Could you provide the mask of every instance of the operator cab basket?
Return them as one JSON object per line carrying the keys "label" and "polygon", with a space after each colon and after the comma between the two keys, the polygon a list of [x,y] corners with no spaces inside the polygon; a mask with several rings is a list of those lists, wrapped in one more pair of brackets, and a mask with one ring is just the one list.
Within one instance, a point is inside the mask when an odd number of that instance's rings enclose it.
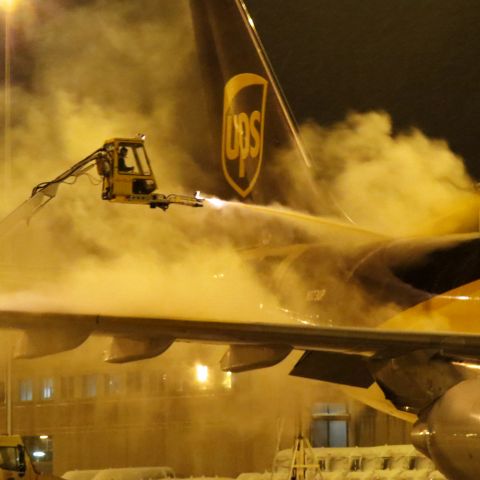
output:
{"label": "operator cab basket", "polygon": [[116,138],[105,141],[103,148],[105,154],[101,160],[97,162],[98,172],[103,178],[102,198],[113,202],[130,203],[151,203],[152,191],[156,190],[157,186],[146,150],[142,138]]}

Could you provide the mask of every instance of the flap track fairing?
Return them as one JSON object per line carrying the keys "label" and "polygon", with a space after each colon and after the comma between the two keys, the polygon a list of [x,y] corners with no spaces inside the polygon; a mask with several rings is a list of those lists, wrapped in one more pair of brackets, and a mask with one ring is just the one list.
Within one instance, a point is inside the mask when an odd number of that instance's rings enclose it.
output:
{"label": "flap track fairing", "polygon": [[277,364],[287,357],[293,347],[286,345],[231,345],[222,358],[220,364],[222,370],[235,373],[272,366]]}
{"label": "flap track fairing", "polygon": [[155,357],[165,352],[175,340],[173,337],[169,337],[136,339],[123,337],[112,337],[109,347],[105,352],[104,357],[104,361],[111,363],[123,363]]}
{"label": "flap track fairing", "polygon": [[27,331],[23,331],[14,348],[13,356],[17,359],[21,359],[34,358],[57,353],[73,349],[81,345],[90,335],[90,331],[86,331],[79,329],[57,329],[59,330],[34,328]]}

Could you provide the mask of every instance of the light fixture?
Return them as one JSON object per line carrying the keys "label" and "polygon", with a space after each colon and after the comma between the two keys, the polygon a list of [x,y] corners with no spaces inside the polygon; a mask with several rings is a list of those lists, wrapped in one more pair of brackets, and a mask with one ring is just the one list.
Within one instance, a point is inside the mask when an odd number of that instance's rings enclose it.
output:
{"label": "light fixture", "polygon": [[198,383],[204,384],[208,381],[209,371],[208,367],[205,365],[197,364],[195,367],[196,375],[196,379]]}

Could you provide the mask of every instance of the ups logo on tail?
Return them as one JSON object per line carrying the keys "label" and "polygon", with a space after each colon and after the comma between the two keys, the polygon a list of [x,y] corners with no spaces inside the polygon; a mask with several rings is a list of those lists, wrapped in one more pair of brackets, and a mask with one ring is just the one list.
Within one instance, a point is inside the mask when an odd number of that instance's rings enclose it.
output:
{"label": "ups logo on tail", "polygon": [[233,189],[243,197],[247,196],[252,190],[258,178],[262,162],[263,148],[265,109],[268,82],[262,77],[251,73],[243,73],[233,77],[225,84],[224,93],[223,126],[222,145],[222,166],[225,177]]}

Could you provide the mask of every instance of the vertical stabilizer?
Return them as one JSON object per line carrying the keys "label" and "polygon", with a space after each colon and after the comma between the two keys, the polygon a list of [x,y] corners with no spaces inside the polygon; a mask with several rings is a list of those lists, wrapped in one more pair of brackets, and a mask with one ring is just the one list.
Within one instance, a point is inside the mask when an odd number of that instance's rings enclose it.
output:
{"label": "vertical stabilizer", "polygon": [[313,182],[308,158],[300,142],[295,124],[252,21],[243,0],[190,0],[200,66],[203,76],[209,114],[209,130],[213,141],[211,149],[201,163],[212,162],[207,166],[217,178],[215,194],[225,198],[235,197],[260,203],[276,202],[296,208],[318,212],[318,195]]}

